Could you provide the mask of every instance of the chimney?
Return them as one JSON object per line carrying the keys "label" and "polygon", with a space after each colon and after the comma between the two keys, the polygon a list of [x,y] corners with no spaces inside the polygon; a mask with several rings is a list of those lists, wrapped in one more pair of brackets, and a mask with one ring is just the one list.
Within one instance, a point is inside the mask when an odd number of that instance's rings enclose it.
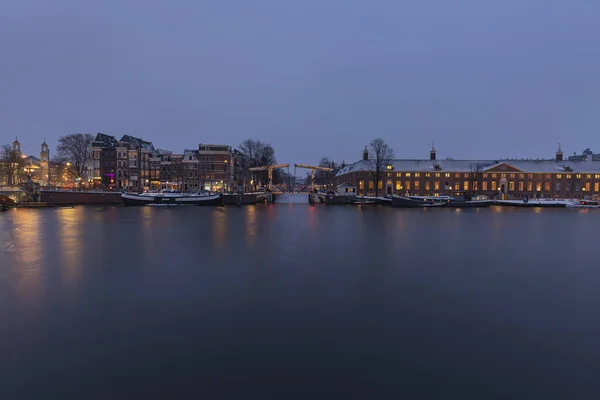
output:
{"label": "chimney", "polygon": [[557,153],[556,151],[556,156],[555,160],[558,161],[563,161],[563,151],[562,151],[560,143],[559,142]]}
{"label": "chimney", "polygon": [[588,154],[587,157],[587,161],[590,162],[593,160],[593,154]]}
{"label": "chimney", "polygon": [[366,161],[369,159],[369,153],[366,145],[363,152],[363,160]]}
{"label": "chimney", "polygon": [[435,161],[436,159],[436,152],[433,141],[432,143],[432,147],[430,151],[430,161]]}

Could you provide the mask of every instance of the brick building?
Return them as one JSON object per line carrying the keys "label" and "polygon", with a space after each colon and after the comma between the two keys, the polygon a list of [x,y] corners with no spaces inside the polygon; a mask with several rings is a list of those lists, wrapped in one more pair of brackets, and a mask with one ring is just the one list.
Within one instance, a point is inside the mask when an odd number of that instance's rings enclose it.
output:
{"label": "brick building", "polygon": [[92,175],[91,179],[94,186],[102,186],[107,187],[114,186],[115,182],[114,179],[117,166],[117,157],[116,148],[118,141],[114,136],[98,133],[92,142],[91,147],[91,163]]}
{"label": "brick building", "polygon": [[600,162],[591,159],[583,161],[563,161],[563,151],[559,148],[554,159],[544,160],[507,159],[499,160],[438,160],[435,148],[430,153],[429,160],[394,159],[386,163],[384,178],[375,184],[368,156],[355,163],[344,167],[336,175],[336,185],[347,183],[356,186],[358,195],[374,195],[376,184],[378,185],[380,194],[445,195],[468,191],[493,197],[500,196],[505,198],[540,197],[570,197],[577,198],[600,193]]}
{"label": "brick building", "polygon": [[204,144],[200,144],[198,149],[199,167],[199,174],[202,178],[203,182],[204,190],[215,191],[229,191],[234,189],[234,181],[235,167],[233,164],[233,154],[231,146],[226,145]]}

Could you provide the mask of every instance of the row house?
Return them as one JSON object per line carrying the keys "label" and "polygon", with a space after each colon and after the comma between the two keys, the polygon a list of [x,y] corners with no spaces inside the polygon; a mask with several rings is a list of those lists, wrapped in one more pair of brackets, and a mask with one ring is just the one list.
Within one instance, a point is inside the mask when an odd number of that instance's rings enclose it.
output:
{"label": "row house", "polygon": [[116,159],[117,159],[116,148],[118,141],[114,136],[98,133],[91,144],[91,161],[90,166],[92,171],[91,182],[94,186],[114,187],[115,183]]}
{"label": "row house", "polygon": [[161,189],[170,189],[183,190],[183,154],[174,154],[170,153],[162,156],[160,174],[160,185]]}
{"label": "row house", "polygon": [[226,145],[204,144],[200,144],[198,148],[199,173],[203,180],[204,190],[215,191],[230,191],[234,189],[235,184],[234,180],[235,170],[233,163],[233,154],[231,146]]}
{"label": "row house", "polygon": [[377,184],[379,194],[445,195],[469,192],[504,198],[522,198],[526,196],[532,198],[549,197],[578,198],[600,194],[600,163],[589,158],[582,161],[564,161],[560,146],[553,159],[545,160],[518,160],[514,159],[498,160],[437,160],[435,148],[431,150],[429,160],[391,160],[385,164],[385,171],[380,182],[374,182],[374,176],[368,154],[364,154],[362,160],[341,169],[336,176],[336,185],[346,183],[355,186],[358,195],[374,195]]}

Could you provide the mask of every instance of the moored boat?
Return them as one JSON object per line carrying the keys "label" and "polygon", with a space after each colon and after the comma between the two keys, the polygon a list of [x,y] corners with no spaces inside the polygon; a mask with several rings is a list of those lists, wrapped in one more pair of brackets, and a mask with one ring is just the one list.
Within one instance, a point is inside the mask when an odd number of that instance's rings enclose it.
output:
{"label": "moored boat", "polygon": [[477,195],[475,196],[469,196],[462,199],[451,199],[448,203],[448,207],[466,208],[479,207],[486,207],[490,206],[493,202],[487,196],[483,195]]}
{"label": "moored boat", "polygon": [[392,195],[392,207],[409,208],[413,208],[434,206],[435,207],[445,206],[451,198],[447,196],[406,196]]}
{"label": "moored boat", "polygon": [[213,206],[223,205],[222,194],[197,194],[175,193],[143,193],[141,194],[125,193],[121,196],[125,205],[136,206],[178,205]]}

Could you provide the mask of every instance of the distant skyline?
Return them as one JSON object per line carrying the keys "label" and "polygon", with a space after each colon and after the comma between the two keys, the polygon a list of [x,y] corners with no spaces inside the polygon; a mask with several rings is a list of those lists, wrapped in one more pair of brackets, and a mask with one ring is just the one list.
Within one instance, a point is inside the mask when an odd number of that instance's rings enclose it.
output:
{"label": "distant skyline", "polygon": [[273,144],[279,162],[316,164],[322,156],[349,163],[358,160],[366,143],[380,135],[393,147],[397,158],[427,158],[432,140],[442,159],[552,158],[560,141],[566,156],[588,148],[600,152],[597,130],[600,125],[600,52],[596,42],[600,34],[600,2],[551,0],[457,1],[338,0],[290,2],[278,0],[183,1],[131,0],[88,2],[72,0],[7,0],[0,16],[0,144],[10,144],[17,135],[25,153],[37,156],[44,137],[54,152],[58,136],[80,132],[138,136],[153,142],[155,146],[179,152],[202,143],[224,143],[236,147],[248,137]]}

